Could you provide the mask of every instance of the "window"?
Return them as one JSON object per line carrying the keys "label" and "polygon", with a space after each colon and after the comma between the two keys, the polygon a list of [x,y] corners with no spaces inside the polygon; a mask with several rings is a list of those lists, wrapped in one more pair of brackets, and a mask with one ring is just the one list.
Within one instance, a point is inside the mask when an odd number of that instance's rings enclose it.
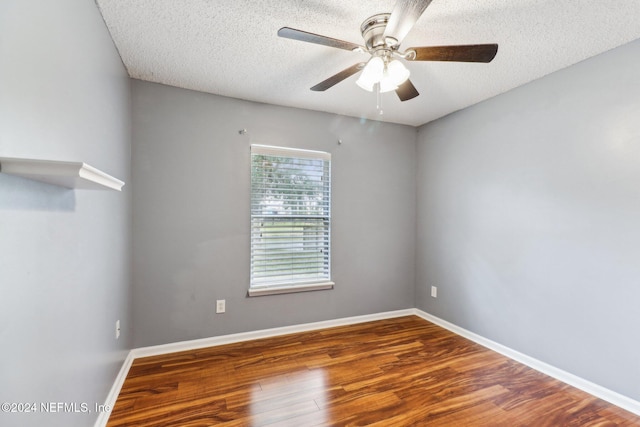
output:
{"label": "window", "polygon": [[331,190],[330,177],[331,157],[330,153],[257,145],[251,145],[251,280],[249,292],[250,296],[333,288],[330,273],[330,210]]}

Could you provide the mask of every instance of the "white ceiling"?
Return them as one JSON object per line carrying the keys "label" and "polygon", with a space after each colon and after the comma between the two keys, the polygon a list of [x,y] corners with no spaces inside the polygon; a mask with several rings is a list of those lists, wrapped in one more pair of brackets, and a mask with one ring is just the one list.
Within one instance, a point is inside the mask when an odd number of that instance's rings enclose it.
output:
{"label": "white ceiling", "polygon": [[402,103],[393,92],[383,95],[383,116],[377,114],[375,94],[364,91],[354,84],[358,76],[352,76],[325,92],[311,92],[310,87],[357,62],[365,61],[369,55],[277,37],[278,28],[286,26],[363,45],[359,29],[362,22],[373,14],[393,11],[394,0],[96,0],[129,74],[133,78],[247,100],[335,113],[417,126],[491,97],[640,37],[640,0],[434,0],[403,42],[401,47],[461,44],[499,43],[497,57],[489,64],[442,62],[410,62],[411,79],[421,96]]}

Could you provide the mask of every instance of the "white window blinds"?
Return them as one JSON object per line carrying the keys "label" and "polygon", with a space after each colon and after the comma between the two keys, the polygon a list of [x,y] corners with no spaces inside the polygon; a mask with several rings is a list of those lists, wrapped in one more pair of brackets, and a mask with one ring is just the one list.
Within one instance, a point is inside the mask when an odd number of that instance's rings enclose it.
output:
{"label": "white window blinds", "polygon": [[250,294],[280,290],[298,287],[313,289],[313,285],[330,283],[330,277],[331,157],[330,153],[257,145],[251,145],[251,275]]}

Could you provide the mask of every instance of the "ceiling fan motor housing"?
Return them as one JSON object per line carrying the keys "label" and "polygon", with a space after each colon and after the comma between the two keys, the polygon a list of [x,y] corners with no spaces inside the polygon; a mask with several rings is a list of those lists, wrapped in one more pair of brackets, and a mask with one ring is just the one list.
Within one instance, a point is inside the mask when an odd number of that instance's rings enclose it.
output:
{"label": "ceiling fan motor housing", "polygon": [[365,43],[365,45],[370,53],[379,49],[389,49],[385,42],[384,33],[391,14],[387,13],[382,13],[371,16],[364,21],[361,26],[361,33]]}

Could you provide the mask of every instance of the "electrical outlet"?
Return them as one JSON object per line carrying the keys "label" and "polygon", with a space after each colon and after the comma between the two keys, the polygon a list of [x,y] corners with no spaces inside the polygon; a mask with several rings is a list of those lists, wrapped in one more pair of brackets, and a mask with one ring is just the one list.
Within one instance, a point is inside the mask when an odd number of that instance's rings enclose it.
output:
{"label": "electrical outlet", "polygon": [[225,313],[226,309],[226,301],[224,300],[217,300],[216,303],[216,313],[218,314],[222,313]]}
{"label": "electrical outlet", "polygon": [[121,330],[120,324],[120,320],[117,320],[115,326],[115,339],[119,339]]}
{"label": "electrical outlet", "polygon": [[436,298],[437,298],[437,287],[435,286],[431,286],[431,297]]}

